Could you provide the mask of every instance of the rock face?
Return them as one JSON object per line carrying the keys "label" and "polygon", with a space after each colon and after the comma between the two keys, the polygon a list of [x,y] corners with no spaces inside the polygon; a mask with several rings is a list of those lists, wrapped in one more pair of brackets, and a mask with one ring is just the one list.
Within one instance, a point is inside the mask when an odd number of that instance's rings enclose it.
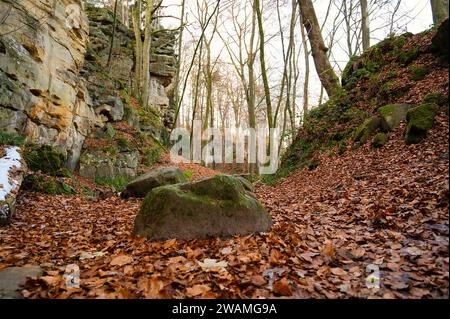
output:
{"label": "rock face", "polygon": [[12,133],[26,135],[29,141],[41,144],[48,144],[67,154],[69,167],[74,168],[80,154],[81,147],[85,137],[98,122],[97,116],[91,106],[85,83],[78,75],[83,64],[88,36],[88,19],[81,8],[82,4],[80,0],[60,0],[51,2],[46,0],[24,0],[11,2],[0,2],[0,12],[9,12],[4,23],[0,24],[0,59],[0,118],[1,128]]}
{"label": "rock face", "polygon": [[158,168],[147,173],[141,176],[129,183],[124,191],[121,195],[125,198],[130,197],[144,197],[153,189],[157,187],[174,184],[183,183],[187,182],[187,179],[183,173],[179,168],[175,167],[165,167],[163,168]]}
{"label": "rock face", "polygon": [[109,179],[117,176],[121,176],[127,178],[135,178],[139,159],[139,152],[135,151],[120,153],[115,156],[105,156],[105,154],[99,151],[91,151],[83,154],[80,160],[80,166],[79,171],[80,175],[88,178],[94,180],[98,178],[105,178]]}
{"label": "rock face", "polygon": [[[126,108],[127,99],[124,92],[131,92],[134,60],[134,36],[132,30],[118,23],[112,54],[112,63],[110,68],[105,68],[109,50],[110,37],[112,29],[112,12],[103,8],[83,7],[83,0],[21,0],[21,1],[0,1],[0,12],[6,12],[5,21],[0,24],[0,117],[0,130],[26,136],[28,142],[51,145],[66,156],[68,168],[73,169],[77,166],[85,139],[96,129],[104,127],[105,123],[120,121],[130,114]],[[177,59],[174,53],[174,47],[176,32],[156,29],[154,33],[151,59],[151,86],[150,107],[157,109],[158,121],[169,127],[173,121],[173,108],[171,94],[172,80],[176,69]],[[149,125],[148,119],[143,119],[139,113],[130,115],[135,120],[136,128],[154,133],[154,125]]]}
{"label": "rock face", "polygon": [[388,131],[392,130],[400,124],[401,122],[406,120],[406,115],[408,111],[412,106],[407,104],[389,104],[391,105],[386,105],[378,109],[378,112],[381,118],[381,126],[384,131]]}
{"label": "rock face", "polygon": [[[126,88],[128,92],[132,92],[132,84],[134,69],[134,45],[135,41],[132,29],[124,27],[118,20],[115,36],[110,68],[104,69],[108,59],[113,21],[113,15],[111,11],[102,8],[87,6],[86,11],[89,19],[90,39],[87,49],[86,62],[82,72],[87,81],[87,86],[97,113],[105,116],[104,121],[112,120],[116,107],[113,100],[115,92]],[[150,61],[150,88],[149,105],[159,111],[165,125],[169,127],[173,124],[174,106],[170,105],[172,81],[176,71],[177,60],[174,47],[176,39],[176,32],[159,28],[156,28],[152,37],[152,41]],[[116,116],[114,121],[118,120]]]}
{"label": "rock face", "polygon": [[256,232],[264,232],[269,230],[272,224],[271,217],[251,192],[246,191],[240,181],[229,175],[218,175],[217,176],[191,183],[177,184],[155,188],[147,195],[135,220],[134,227],[135,234],[139,236],[145,236],[152,240],[168,239],[172,238],[183,239],[206,238],[213,236],[247,235]]}
{"label": "rock face", "polygon": [[0,158],[0,225],[5,225],[9,223],[15,212],[15,201],[26,171],[26,165],[21,156],[18,147],[6,147],[4,156]]}

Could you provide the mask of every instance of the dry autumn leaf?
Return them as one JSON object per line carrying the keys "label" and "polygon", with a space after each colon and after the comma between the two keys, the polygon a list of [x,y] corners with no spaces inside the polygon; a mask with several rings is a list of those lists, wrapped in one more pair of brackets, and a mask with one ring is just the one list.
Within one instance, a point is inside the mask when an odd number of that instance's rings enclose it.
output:
{"label": "dry autumn leaf", "polygon": [[120,256],[113,257],[113,258],[110,263],[113,266],[123,266],[129,264],[133,262],[133,258],[131,256],[123,255],[118,255]]}

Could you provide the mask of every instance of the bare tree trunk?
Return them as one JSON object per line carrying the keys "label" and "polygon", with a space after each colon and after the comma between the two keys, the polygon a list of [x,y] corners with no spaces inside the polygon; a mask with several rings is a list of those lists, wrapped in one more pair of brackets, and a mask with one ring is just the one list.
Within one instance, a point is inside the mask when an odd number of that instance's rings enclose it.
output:
{"label": "bare tree trunk", "polygon": [[369,16],[367,0],[360,0],[361,12],[362,18],[361,20],[362,38],[363,51],[367,50],[370,46],[370,35]]}
{"label": "bare tree trunk", "polygon": [[[174,84],[175,105],[178,105],[179,99],[179,83],[180,79],[181,63],[181,58],[183,39],[185,8],[185,1],[187,0],[182,0],[181,16],[180,23],[180,30],[178,42],[178,62],[175,79]],[[177,122],[173,124],[176,126]]]}
{"label": "bare tree trunk", "polygon": [[113,23],[113,28],[110,42],[110,46],[107,63],[106,67],[108,68],[110,67],[112,52],[114,44],[114,40],[116,28],[117,18],[117,14],[118,0],[115,0],[114,6]]}
{"label": "bare tree trunk", "polygon": [[332,68],[327,55],[328,49],[325,47],[319,24],[315,13],[313,5],[311,0],[298,0],[300,7],[303,25],[304,25],[308,35],[313,57],[318,75],[329,97],[330,97],[336,94],[340,87],[339,79]]}
{"label": "bare tree trunk", "polygon": [[304,27],[303,25],[300,25],[301,35],[302,41],[302,45],[304,49],[305,69],[305,75],[303,89],[303,122],[308,112],[309,102],[308,97],[309,99],[309,76],[310,72],[309,61],[309,52],[305,34]]}
{"label": "bare tree trunk", "polygon": [[151,40],[152,34],[152,16],[153,0],[147,0],[147,4],[145,20],[144,42],[143,46],[142,61],[143,66],[142,71],[142,102],[144,107],[148,106],[149,99],[150,81],[150,51],[152,39]]}
{"label": "bare tree trunk", "polygon": [[142,0],[136,0],[133,11],[132,16],[133,26],[135,38],[135,57],[136,61],[135,64],[134,77],[133,96],[138,99],[140,95],[140,89],[142,78],[142,47],[141,32],[140,28],[141,24],[141,8]]}
{"label": "bare tree trunk", "polygon": [[272,108],[270,91],[269,80],[268,82],[267,71],[265,61],[265,40],[262,17],[262,14],[260,6],[260,0],[254,0],[254,10],[256,11],[259,34],[260,47],[260,51],[259,53],[260,57],[261,71],[264,89],[266,103],[267,115],[267,119],[269,128],[274,128],[273,121]]}
{"label": "bare tree trunk", "polygon": [[442,22],[449,17],[449,1],[447,0],[430,0],[432,9],[433,21],[434,25],[438,25]]}

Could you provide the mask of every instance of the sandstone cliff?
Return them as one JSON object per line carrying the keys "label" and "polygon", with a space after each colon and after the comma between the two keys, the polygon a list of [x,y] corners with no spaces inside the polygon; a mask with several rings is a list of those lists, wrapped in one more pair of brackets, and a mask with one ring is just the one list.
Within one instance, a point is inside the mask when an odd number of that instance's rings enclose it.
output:
{"label": "sandstone cliff", "polygon": [[111,11],[101,8],[85,8],[81,0],[1,0],[0,10],[6,19],[0,25],[0,130],[25,136],[28,142],[40,144],[49,144],[67,156],[68,161],[67,166],[71,169],[76,168],[82,152],[85,139],[109,122],[126,121],[137,129],[153,134],[156,139],[161,139],[164,128],[172,125],[174,111],[170,104],[170,90],[176,66],[176,59],[173,46],[176,34],[166,30],[154,30],[151,61],[151,90],[150,105],[143,108],[154,110],[158,118],[149,122],[146,116],[132,111],[128,104],[134,63],[134,39],[132,31],[118,22],[110,68],[105,68],[108,53],[113,20]]}

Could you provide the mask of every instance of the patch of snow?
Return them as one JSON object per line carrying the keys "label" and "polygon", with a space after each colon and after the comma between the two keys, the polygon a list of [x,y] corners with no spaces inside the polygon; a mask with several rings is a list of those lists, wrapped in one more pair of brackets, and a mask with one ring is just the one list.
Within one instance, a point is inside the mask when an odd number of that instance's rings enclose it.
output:
{"label": "patch of snow", "polygon": [[21,162],[21,156],[18,151],[20,147],[7,147],[5,149],[6,155],[0,159],[0,200],[5,200],[7,195],[14,189],[18,186],[18,182],[10,178],[10,172],[15,168],[20,170],[22,165]]}

